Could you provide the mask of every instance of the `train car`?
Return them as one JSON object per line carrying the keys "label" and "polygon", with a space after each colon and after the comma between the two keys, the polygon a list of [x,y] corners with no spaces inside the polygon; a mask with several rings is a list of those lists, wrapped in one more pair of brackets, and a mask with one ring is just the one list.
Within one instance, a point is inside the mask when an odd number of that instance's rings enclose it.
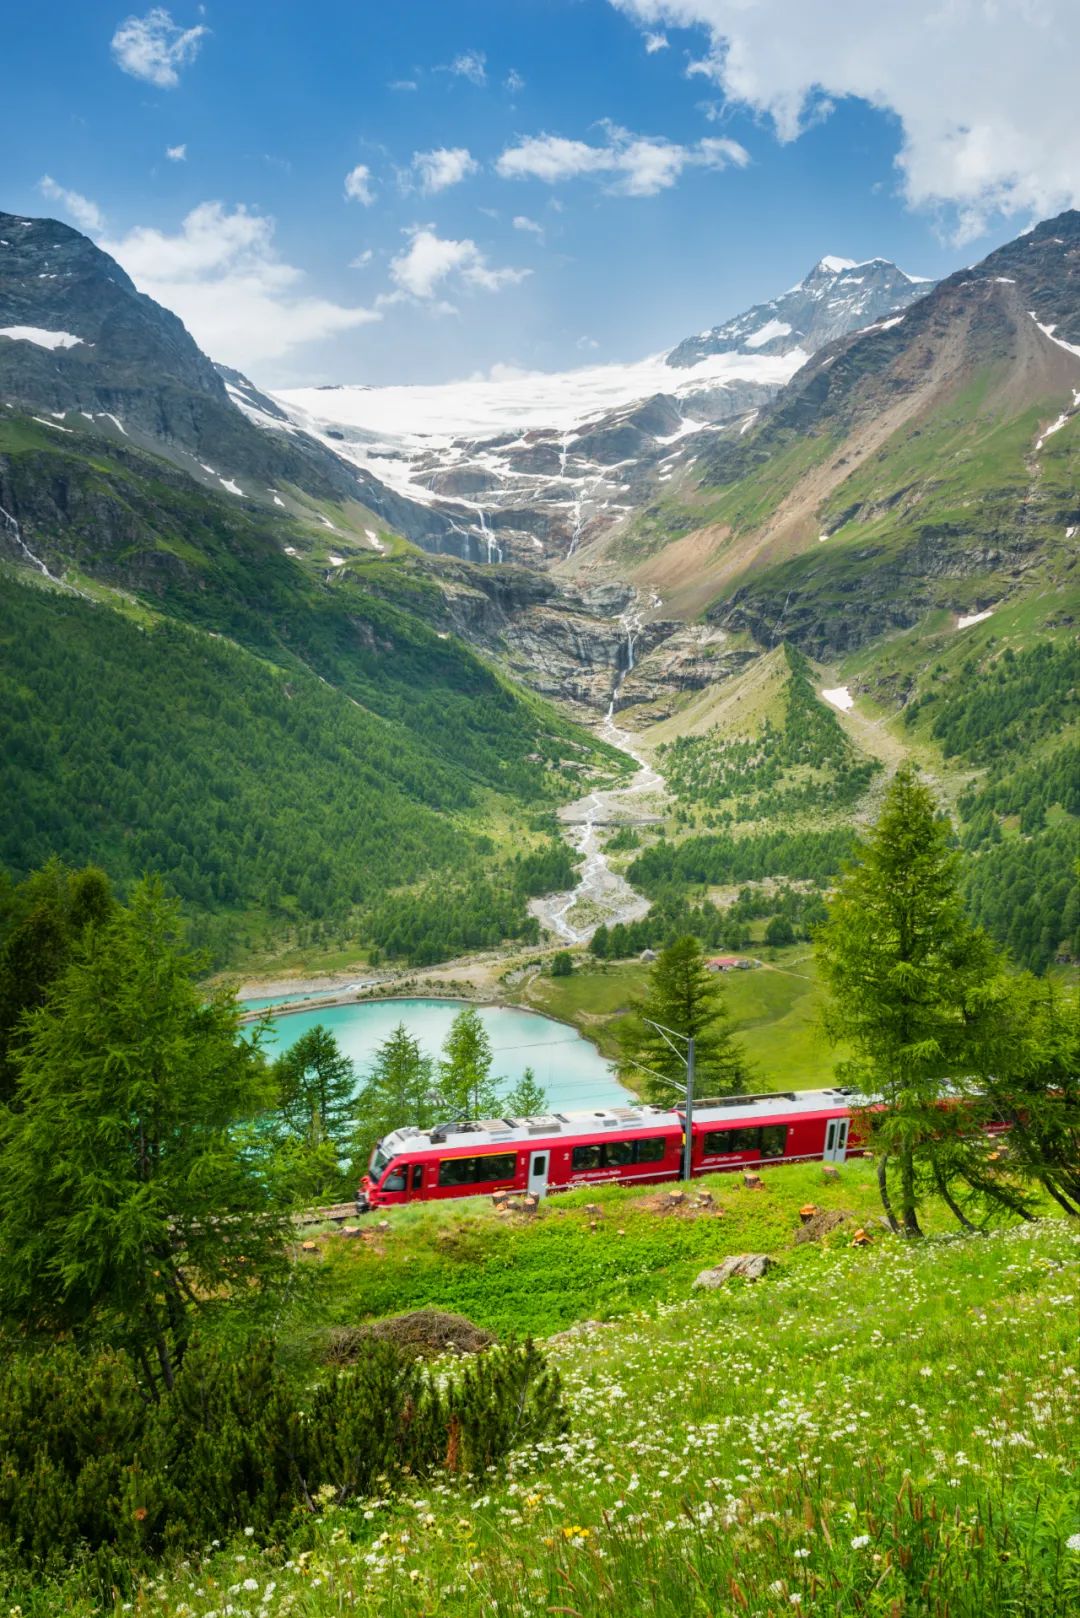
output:
{"label": "train car", "polygon": [[[542,1197],[550,1192],[611,1183],[648,1185],[681,1178],[686,1123],[682,1110],[641,1105],[571,1113],[555,1112],[531,1118],[506,1118],[442,1124],[426,1132],[409,1126],[392,1132],[376,1145],[358,1197],[358,1210],[508,1191],[529,1192]],[[863,1101],[848,1090],[829,1090],[732,1097],[694,1104],[692,1120],[692,1174],[698,1175],[786,1161],[841,1161],[860,1146],[851,1130],[852,1108]]]}

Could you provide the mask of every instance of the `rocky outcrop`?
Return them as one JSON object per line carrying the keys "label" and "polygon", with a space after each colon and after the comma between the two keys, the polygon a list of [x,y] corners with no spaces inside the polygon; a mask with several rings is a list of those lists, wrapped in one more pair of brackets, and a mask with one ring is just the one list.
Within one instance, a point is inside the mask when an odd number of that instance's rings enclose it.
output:
{"label": "rocky outcrop", "polygon": [[698,1274],[693,1283],[693,1289],[715,1290],[731,1279],[754,1281],[761,1279],[771,1269],[775,1267],[776,1261],[767,1254],[744,1254],[729,1256],[718,1266],[704,1270]]}

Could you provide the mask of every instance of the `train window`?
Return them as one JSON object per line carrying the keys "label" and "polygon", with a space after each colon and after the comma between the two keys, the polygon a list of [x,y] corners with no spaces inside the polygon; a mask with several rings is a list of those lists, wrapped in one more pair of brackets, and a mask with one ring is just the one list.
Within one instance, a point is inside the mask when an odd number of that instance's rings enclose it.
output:
{"label": "train window", "polygon": [[449,1158],[440,1161],[438,1183],[440,1187],[455,1187],[471,1183],[475,1176],[476,1158]]}
{"label": "train window", "polygon": [[423,1176],[424,1172],[422,1164],[414,1164],[412,1171],[412,1190],[418,1190],[423,1188]]}
{"label": "train window", "polygon": [[634,1159],[634,1143],[630,1141],[608,1141],[604,1147],[604,1161],[606,1167],[621,1167],[632,1163]]}
{"label": "train window", "polygon": [[575,1147],[572,1153],[572,1169],[576,1171],[596,1169],[601,1167],[603,1163],[603,1148],[600,1144]]}
{"label": "train window", "polygon": [[389,1173],[382,1184],[381,1190],[385,1192],[400,1192],[406,1190],[407,1183],[408,1165],[401,1165],[394,1168],[393,1172]]}
{"label": "train window", "polygon": [[636,1144],[636,1154],[635,1161],[639,1163],[660,1161],[665,1157],[667,1143],[663,1137],[639,1140]]}
{"label": "train window", "polygon": [[708,1154],[727,1154],[755,1150],[759,1144],[759,1130],[752,1128],[733,1128],[706,1132],[704,1139],[704,1151]]}
{"label": "train window", "polygon": [[760,1131],[760,1142],[761,1156],[762,1160],[779,1158],[785,1156],[787,1137],[787,1126],[782,1124],[763,1126]]}
{"label": "train window", "polygon": [[514,1178],[516,1173],[516,1152],[507,1154],[485,1155],[475,1160],[476,1166],[475,1177],[477,1181],[488,1182]]}

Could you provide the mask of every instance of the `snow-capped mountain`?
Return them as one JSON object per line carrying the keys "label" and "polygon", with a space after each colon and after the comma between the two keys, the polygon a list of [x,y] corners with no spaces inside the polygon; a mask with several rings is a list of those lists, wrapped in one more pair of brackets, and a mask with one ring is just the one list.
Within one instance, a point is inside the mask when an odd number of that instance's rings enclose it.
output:
{"label": "snow-capped mountain", "polygon": [[[718,432],[740,429],[824,344],[903,309],[930,286],[881,259],[861,265],[827,256],[794,289],[672,349],[635,363],[589,366],[558,374],[506,370],[489,377],[433,386],[341,386],[285,390],[274,397],[293,423],[389,487],[450,520],[454,549],[473,559],[543,565],[574,556],[580,545],[643,504]],[[254,420],[265,417],[268,400],[246,402],[234,384],[229,395]]]}
{"label": "snow-capped mountain", "polygon": [[731,320],[685,340],[667,355],[667,365],[676,368],[695,367],[707,357],[743,351],[766,355],[784,355],[799,349],[813,353],[838,337],[896,314],[930,290],[932,283],[923,278],[911,276],[880,257],[860,263],[826,255],[802,282],[769,303],[755,306]]}

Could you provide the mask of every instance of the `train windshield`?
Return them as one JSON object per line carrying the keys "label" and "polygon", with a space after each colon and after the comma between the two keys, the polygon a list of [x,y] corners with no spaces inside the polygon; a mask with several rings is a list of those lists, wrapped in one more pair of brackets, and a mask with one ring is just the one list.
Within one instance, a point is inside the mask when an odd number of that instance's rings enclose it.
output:
{"label": "train windshield", "polygon": [[389,1154],[383,1151],[381,1143],[377,1143],[373,1150],[369,1165],[369,1176],[373,1182],[377,1182],[383,1171],[391,1160]]}

